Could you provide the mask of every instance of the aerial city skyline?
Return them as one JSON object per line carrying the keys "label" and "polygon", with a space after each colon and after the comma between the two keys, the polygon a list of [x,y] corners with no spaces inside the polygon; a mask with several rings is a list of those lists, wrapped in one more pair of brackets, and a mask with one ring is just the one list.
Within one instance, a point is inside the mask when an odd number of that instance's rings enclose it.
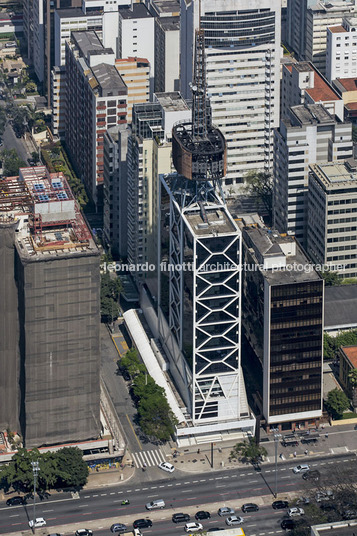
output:
{"label": "aerial city skyline", "polygon": [[[25,520],[23,507],[12,524],[0,511],[0,534],[56,532],[81,536],[104,535],[105,530],[139,536],[155,522],[159,531],[166,526],[150,510],[173,507],[173,524],[185,522],[186,533],[208,530],[224,516],[226,536],[275,534],[287,530],[294,536],[328,533],[352,536],[357,510],[356,466],[357,390],[357,2],[353,0],[59,0],[10,0],[0,6],[0,496],[11,507],[27,505],[33,509]],[[37,499],[52,489],[70,488],[78,507],[84,494],[99,486],[120,494],[119,514],[109,505],[108,515],[97,512],[101,499],[89,495],[88,530],[76,510],[69,514],[64,503],[50,520]],[[181,490],[171,498],[170,485],[184,486],[193,472],[203,477],[212,472],[213,497],[204,497],[205,479],[192,482],[195,490]],[[245,482],[238,501],[227,479],[226,498],[217,479],[232,478]],[[131,533],[130,503],[137,518]],[[168,486],[161,496],[147,491]],[[121,495],[127,485],[130,498]],[[185,504],[186,491],[194,495]],[[205,508],[195,513],[195,503]]]}

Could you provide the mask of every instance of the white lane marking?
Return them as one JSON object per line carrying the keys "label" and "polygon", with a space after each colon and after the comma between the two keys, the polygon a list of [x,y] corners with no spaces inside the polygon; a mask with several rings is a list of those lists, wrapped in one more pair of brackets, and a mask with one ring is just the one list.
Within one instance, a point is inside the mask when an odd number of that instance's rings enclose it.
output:
{"label": "white lane marking", "polygon": [[110,495],[115,495],[115,492],[110,492]]}
{"label": "white lane marking", "polygon": [[147,456],[150,460],[153,466],[158,465],[159,461],[158,463],[154,454],[154,451],[147,451],[146,454]]}
{"label": "white lane marking", "polygon": [[183,490],[182,493],[192,492],[194,490],[190,489],[188,490]]}
{"label": "white lane marking", "polygon": [[157,497],[160,495],[156,494],[154,495],[147,496],[149,497],[147,498]]}
{"label": "white lane marking", "polygon": [[92,496],[94,497],[98,497],[100,495],[96,494],[94,495]]}
{"label": "white lane marking", "polygon": [[12,518],[15,517],[19,517],[19,514],[15,514],[8,517]]}
{"label": "white lane marking", "polygon": [[106,496],[108,494],[106,493],[103,493],[99,495],[103,496]]}
{"label": "white lane marking", "polygon": [[44,513],[55,511],[52,509],[50,510],[43,510]]}
{"label": "white lane marking", "polygon": [[86,504],[83,505],[84,504],[82,504],[77,506],[80,507],[87,507],[90,505]]}

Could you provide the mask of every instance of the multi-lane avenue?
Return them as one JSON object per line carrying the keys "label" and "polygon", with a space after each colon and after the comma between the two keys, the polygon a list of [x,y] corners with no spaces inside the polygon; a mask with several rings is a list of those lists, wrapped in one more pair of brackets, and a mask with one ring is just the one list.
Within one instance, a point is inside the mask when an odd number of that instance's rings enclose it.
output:
{"label": "multi-lane avenue", "polygon": [[[121,521],[131,528],[133,520],[143,517],[150,517],[154,522],[153,528],[143,530],[149,535],[154,531],[181,536],[184,532],[182,525],[175,526],[171,520],[172,513],[186,512],[193,516],[197,510],[204,509],[211,512],[213,518],[203,522],[204,528],[215,527],[225,527],[225,520],[216,515],[218,507],[225,505],[235,508],[238,514],[244,517],[244,528],[247,535],[277,533],[284,512],[274,511],[271,506],[275,484],[275,473],[274,464],[265,464],[262,473],[257,473],[249,467],[207,474],[188,475],[178,470],[170,476],[164,473],[154,481],[143,483],[125,483],[100,490],[82,490],[77,499],[68,494],[53,493],[49,498],[37,504],[36,516],[43,516],[47,522],[48,532],[58,531],[71,535],[79,527],[93,528],[95,536],[109,535],[109,526],[115,521]],[[27,507],[7,507],[3,502],[0,507],[0,533],[19,533],[28,527],[28,519],[32,519],[32,506],[31,500]],[[304,489],[305,484],[300,475],[296,475],[292,472],[293,462],[278,465],[277,479],[279,498]],[[319,469],[323,479],[328,479],[329,472],[339,464],[343,467],[353,467],[356,463],[356,457],[353,453],[339,456],[326,456],[316,457],[310,462],[311,467]],[[160,498],[165,499],[166,509],[148,513],[145,509],[145,503]],[[245,502],[252,499],[260,505],[259,513],[242,514],[240,507]],[[122,506],[121,501],[125,498],[130,499],[130,505]]]}

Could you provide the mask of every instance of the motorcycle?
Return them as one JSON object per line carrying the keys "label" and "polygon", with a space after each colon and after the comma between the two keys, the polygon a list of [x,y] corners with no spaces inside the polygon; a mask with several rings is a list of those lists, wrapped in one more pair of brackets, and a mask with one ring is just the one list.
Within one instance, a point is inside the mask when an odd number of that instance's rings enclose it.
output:
{"label": "motorcycle", "polygon": [[129,505],[130,503],[131,502],[127,499],[124,499],[121,503],[121,505]]}

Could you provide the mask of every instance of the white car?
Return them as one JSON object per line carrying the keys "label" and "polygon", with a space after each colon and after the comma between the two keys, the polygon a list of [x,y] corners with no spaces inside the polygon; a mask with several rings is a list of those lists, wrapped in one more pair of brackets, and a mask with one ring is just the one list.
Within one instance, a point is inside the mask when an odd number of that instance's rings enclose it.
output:
{"label": "white car", "polygon": [[299,507],[292,507],[288,509],[288,513],[287,511],[289,517],[295,517],[300,516],[305,514],[303,513],[305,513],[303,509]]}
{"label": "white car", "polygon": [[300,473],[306,472],[310,470],[310,466],[307,464],[302,464],[304,465],[299,465],[295,467],[292,469],[295,474]]}
{"label": "white car", "polygon": [[228,526],[239,525],[243,523],[244,521],[244,519],[242,517],[233,515],[235,516],[233,516],[227,517],[225,521]]}
{"label": "white car", "polygon": [[203,530],[203,527],[201,523],[193,522],[185,524],[185,531],[188,532],[195,532]]}
{"label": "white car", "polygon": [[37,528],[41,527],[46,526],[46,522],[44,518],[42,517],[38,518],[34,519],[36,520],[30,520],[29,523],[29,527],[32,528]]}
{"label": "white car", "polygon": [[165,471],[170,473],[174,472],[175,468],[173,465],[167,462],[162,462],[157,466],[161,469]]}

